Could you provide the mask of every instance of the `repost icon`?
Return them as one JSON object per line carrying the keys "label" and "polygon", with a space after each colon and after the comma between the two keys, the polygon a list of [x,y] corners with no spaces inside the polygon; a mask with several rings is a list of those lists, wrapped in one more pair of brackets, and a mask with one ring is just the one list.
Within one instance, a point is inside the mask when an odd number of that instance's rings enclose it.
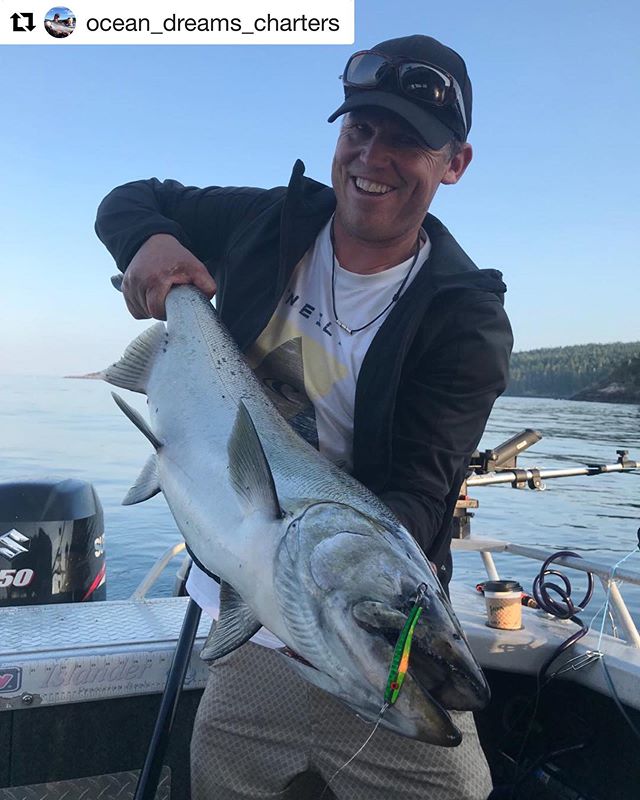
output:
{"label": "repost icon", "polygon": [[34,30],[36,26],[34,23],[34,14],[31,12],[20,12],[22,13],[15,12],[11,16],[13,32],[26,32]]}

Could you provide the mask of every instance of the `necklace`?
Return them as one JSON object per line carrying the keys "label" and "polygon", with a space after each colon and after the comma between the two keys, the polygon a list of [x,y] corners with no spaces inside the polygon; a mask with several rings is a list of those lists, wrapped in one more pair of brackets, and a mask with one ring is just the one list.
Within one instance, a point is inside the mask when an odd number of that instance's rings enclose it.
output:
{"label": "necklace", "polygon": [[339,318],[336,307],[335,288],[335,282],[336,262],[334,238],[334,222],[332,218],[330,230],[332,261],[331,289],[332,295],[332,308],[334,317],[337,325],[349,335],[359,332],[367,328],[383,316],[400,297],[410,275],[418,259],[420,251],[421,236],[419,231],[416,243],[415,253],[412,262],[399,287],[392,297],[390,301],[384,309],[366,324],[357,328],[351,328]]}

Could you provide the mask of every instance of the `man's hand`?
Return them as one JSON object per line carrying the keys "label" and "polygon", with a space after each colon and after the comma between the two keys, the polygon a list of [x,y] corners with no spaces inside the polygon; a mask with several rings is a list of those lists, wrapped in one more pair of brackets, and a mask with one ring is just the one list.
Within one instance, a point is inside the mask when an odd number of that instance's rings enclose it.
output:
{"label": "man's hand", "polygon": [[135,319],[145,319],[151,317],[162,320],[166,319],[165,304],[166,296],[173,285],[192,284],[198,288],[210,299],[214,296],[217,287],[215,282],[202,262],[198,259],[174,237],[168,234],[157,234],[150,237],[139,249],[127,268],[122,284],[122,290],[128,309]]}

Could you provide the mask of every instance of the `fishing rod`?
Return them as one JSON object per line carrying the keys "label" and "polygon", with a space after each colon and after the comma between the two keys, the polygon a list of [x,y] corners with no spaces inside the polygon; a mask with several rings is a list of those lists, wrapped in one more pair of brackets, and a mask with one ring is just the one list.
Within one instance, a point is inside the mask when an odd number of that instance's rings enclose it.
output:
{"label": "fishing rod", "polygon": [[544,480],[578,476],[591,476],[640,470],[640,462],[628,458],[629,451],[625,449],[615,450],[618,457],[616,463],[588,464],[584,466],[558,469],[518,468],[517,459],[521,453],[542,439],[542,434],[535,430],[526,428],[498,446],[483,452],[477,451],[472,455],[469,465],[469,471],[461,486],[454,513],[453,538],[468,538],[470,534],[470,522],[473,515],[471,509],[477,509],[479,505],[477,500],[468,496],[467,491],[469,487],[509,484],[512,488],[542,491],[546,488]]}
{"label": "fishing rod", "polygon": [[143,767],[139,775],[133,800],[155,800],[164,758],[168,745],[184,682],[186,671],[189,663],[201,616],[201,609],[193,599],[189,598],[186,612],[174,655],[168,674],[155,725]]}

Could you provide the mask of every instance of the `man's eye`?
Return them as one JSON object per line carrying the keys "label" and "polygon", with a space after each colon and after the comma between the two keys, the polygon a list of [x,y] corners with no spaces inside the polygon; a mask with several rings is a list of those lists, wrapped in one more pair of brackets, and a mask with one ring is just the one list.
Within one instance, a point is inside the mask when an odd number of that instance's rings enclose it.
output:
{"label": "man's eye", "polygon": [[415,137],[408,135],[399,135],[394,138],[394,144],[399,147],[408,148],[418,148],[422,147],[421,142]]}

